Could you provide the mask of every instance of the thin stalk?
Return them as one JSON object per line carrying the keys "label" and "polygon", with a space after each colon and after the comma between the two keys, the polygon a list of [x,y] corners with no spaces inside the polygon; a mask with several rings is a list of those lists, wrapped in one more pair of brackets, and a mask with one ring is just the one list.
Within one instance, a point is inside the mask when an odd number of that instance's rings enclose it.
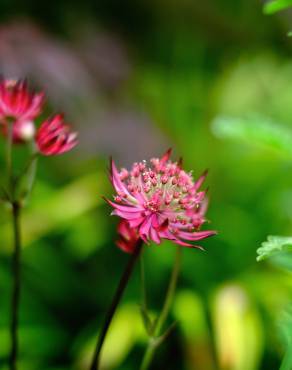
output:
{"label": "thin stalk", "polygon": [[11,350],[9,358],[9,370],[17,370],[18,346],[18,330],[19,312],[20,290],[20,269],[21,247],[20,219],[20,212],[21,208],[18,202],[12,202],[12,211],[14,242],[14,247],[12,263],[13,281],[13,286],[11,306],[12,313],[10,330],[11,336]]}
{"label": "thin stalk", "polygon": [[140,369],[141,370],[147,370],[149,367],[151,363],[154,356],[156,350],[156,346],[154,341],[152,340],[154,339],[150,339],[145,352],[144,355]]}
{"label": "thin stalk", "polygon": [[[12,275],[13,279],[12,286],[11,309],[11,322],[10,326],[11,344],[11,348],[8,361],[10,370],[17,370],[18,352],[18,337],[19,315],[20,294],[21,286],[21,273],[20,269],[21,259],[21,230],[20,226],[21,206],[21,202],[17,196],[17,186],[22,177],[26,173],[22,173],[19,178],[14,178],[13,167],[13,158],[12,154],[13,146],[13,130],[14,122],[7,122],[8,129],[6,153],[7,181],[8,186],[7,191],[4,189],[4,194],[11,205],[12,211],[12,220],[13,232],[14,246],[12,258]],[[29,179],[29,184],[28,193],[31,189],[34,178],[36,154],[32,154],[31,160],[26,171],[31,167],[32,169]]]}
{"label": "thin stalk", "polygon": [[14,184],[16,189],[20,184],[21,180],[26,177],[26,181],[24,189],[22,191],[19,196],[20,196],[21,201],[24,201],[28,199],[32,191],[37,169],[37,165],[38,157],[39,153],[34,151],[29,160],[22,171],[21,172],[15,179]]}
{"label": "thin stalk", "polygon": [[143,244],[143,242],[140,238],[137,242],[136,247],[127,264],[119,283],[110,306],[106,314],[102,328],[98,338],[94,354],[90,368],[90,370],[98,370],[100,361],[100,355],[104,342],[107,333],[116,310],[120,301],[122,297],[131,275],[136,262],[141,252]]}
{"label": "thin stalk", "polygon": [[6,158],[7,176],[8,186],[9,192],[11,197],[13,197],[13,183],[12,164],[12,154],[13,134],[13,123],[8,123],[8,131],[6,149]]}
{"label": "thin stalk", "polygon": [[154,335],[149,341],[141,365],[140,370],[147,370],[151,363],[155,354],[156,350],[161,342],[156,340],[160,335],[165,323],[169,313],[174,296],[178,278],[181,262],[182,247],[177,246],[174,264],[169,283],[163,307],[157,321],[154,331]]}
{"label": "thin stalk", "polygon": [[142,308],[146,310],[147,312],[147,295],[146,290],[145,273],[145,269],[143,255],[141,255],[140,260],[140,275],[141,285],[142,303]]}
{"label": "thin stalk", "polygon": [[35,163],[37,159],[39,154],[38,152],[34,152],[31,156],[21,172],[16,177],[15,181],[16,183],[19,182],[22,177],[26,175],[26,174]]}

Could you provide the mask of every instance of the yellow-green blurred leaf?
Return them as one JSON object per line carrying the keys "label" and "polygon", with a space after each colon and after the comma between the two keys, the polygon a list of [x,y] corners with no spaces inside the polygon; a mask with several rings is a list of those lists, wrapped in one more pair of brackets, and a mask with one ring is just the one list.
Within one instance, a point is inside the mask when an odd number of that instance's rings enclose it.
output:
{"label": "yellow-green blurred leaf", "polygon": [[[83,177],[68,185],[47,197],[39,199],[38,203],[25,209],[23,216],[22,228],[23,232],[23,245],[26,246],[40,238],[44,235],[63,225],[71,222],[76,218],[84,214],[98,205],[103,203],[102,197],[105,192],[105,186],[102,180],[105,176],[99,173],[95,173]],[[9,221],[0,227],[1,239],[2,239],[1,252],[9,250],[11,246],[10,239],[11,227]]]}
{"label": "yellow-green blurred leaf", "polygon": [[215,369],[215,365],[213,359],[211,342],[210,340],[205,309],[202,301],[199,296],[190,290],[183,290],[177,294],[174,302],[173,311],[175,319],[178,321],[178,325],[182,332],[184,341],[183,348],[184,348],[189,369],[201,369],[208,370]]}
{"label": "yellow-green blurred leaf", "polygon": [[282,126],[271,121],[270,119],[258,116],[248,117],[235,117],[219,116],[213,121],[212,128],[214,133],[217,137],[222,138],[234,139],[243,141],[247,143],[259,145],[275,150],[281,154],[286,156],[292,159],[292,131],[288,127]]}
{"label": "yellow-green blurred leaf", "polygon": [[245,290],[237,284],[230,284],[224,286],[216,292],[212,305],[212,310],[215,333],[215,341],[220,367],[220,369],[225,370],[229,369],[236,370],[257,370],[262,353],[263,347],[263,338],[262,328],[258,313],[252,304]]}
{"label": "yellow-green blurred leaf", "polygon": [[[131,304],[125,304],[117,311],[113,320],[104,345],[101,356],[101,369],[113,369],[118,368],[129,353],[133,347],[135,343],[141,339],[146,337],[142,323],[138,306]],[[97,332],[81,350],[77,359],[77,368],[81,370],[88,367],[92,358],[97,339]]]}

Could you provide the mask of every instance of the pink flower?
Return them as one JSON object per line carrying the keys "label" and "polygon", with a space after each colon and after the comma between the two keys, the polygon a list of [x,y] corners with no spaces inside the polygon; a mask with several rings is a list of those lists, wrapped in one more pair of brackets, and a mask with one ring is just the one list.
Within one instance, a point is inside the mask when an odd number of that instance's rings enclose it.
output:
{"label": "pink flower", "polygon": [[70,126],[64,122],[64,118],[62,114],[58,114],[53,117],[46,120],[40,127],[37,132],[36,137],[36,141],[39,152],[46,156],[62,154],[70,150],[77,145],[77,133],[71,131]]}
{"label": "pink flower", "polygon": [[15,120],[32,120],[38,116],[41,112],[44,98],[44,93],[40,93],[36,94],[29,92],[27,84],[24,80],[3,80],[3,78],[0,82],[0,119],[11,118]]}
{"label": "pink flower", "polygon": [[41,113],[44,99],[44,93],[32,93],[28,90],[27,83],[23,80],[10,80],[0,79],[0,118],[1,130],[4,135],[7,136],[9,123],[13,125],[13,142],[23,142],[33,138],[35,131],[33,120]]}
{"label": "pink flower", "polygon": [[168,150],[161,159],[155,158],[151,159],[151,166],[147,165],[146,161],[135,163],[130,171],[123,169],[118,172],[113,161],[111,163],[111,181],[116,192],[115,202],[108,200],[108,202],[114,209],[113,214],[118,216],[127,221],[130,228],[134,228],[141,239],[148,243],[151,240],[158,244],[164,239],[172,240],[175,243],[184,246],[195,247],[187,241],[197,241],[216,234],[216,231],[198,231],[201,226],[205,221],[204,215],[207,208],[207,202],[205,198],[205,191],[199,190],[206,176],[206,172],[196,181],[193,180],[192,174],[184,171],[180,162],[171,162],[169,159],[172,150]]}
{"label": "pink flower", "polygon": [[120,235],[120,239],[116,242],[117,246],[122,250],[127,253],[133,253],[134,250],[136,246],[136,244],[139,238],[139,236],[136,228],[131,228],[128,222],[127,221],[122,219],[119,223],[117,230],[118,230],[118,234]]}

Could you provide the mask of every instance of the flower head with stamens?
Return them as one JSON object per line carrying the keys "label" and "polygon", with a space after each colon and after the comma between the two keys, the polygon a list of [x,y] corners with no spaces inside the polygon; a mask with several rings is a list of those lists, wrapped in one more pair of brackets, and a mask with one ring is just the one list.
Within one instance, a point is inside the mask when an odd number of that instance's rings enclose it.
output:
{"label": "flower head with stamens", "polygon": [[134,163],[130,171],[122,169],[119,173],[113,161],[111,163],[111,181],[117,194],[114,198],[115,202],[108,200],[108,202],[114,209],[113,214],[118,216],[127,221],[130,227],[136,229],[140,238],[147,242],[151,240],[158,244],[164,239],[172,240],[175,243],[184,246],[202,248],[189,243],[189,241],[197,241],[216,234],[216,231],[198,231],[201,226],[205,221],[204,215],[207,208],[207,202],[205,196],[205,191],[200,191],[200,188],[206,176],[206,172],[196,181],[193,180],[192,174],[184,171],[180,162],[174,162],[170,161],[171,150],[169,150],[160,158],[152,158],[150,166],[145,161],[138,163]]}
{"label": "flower head with stamens", "polygon": [[0,120],[1,130],[5,137],[7,136],[9,124],[13,124],[13,142],[23,142],[32,139],[35,132],[34,123],[34,119],[41,113],[44,99],[44,93],[33,93],[29,91],[27,84],[25,80],[20,80],[0,79]]}

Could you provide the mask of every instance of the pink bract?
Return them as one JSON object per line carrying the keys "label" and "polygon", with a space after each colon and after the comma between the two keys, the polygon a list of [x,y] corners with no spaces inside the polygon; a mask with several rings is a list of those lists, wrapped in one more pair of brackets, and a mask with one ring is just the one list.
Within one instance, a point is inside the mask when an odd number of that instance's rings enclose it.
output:
{"label": "pink bract", "polygon": [[174,162],[170,161],[171,150],[169,150],[160,158],[153,158],[149,167],[146,161],[134,163],[130,171],[123,169],[118,171],[113,161],[111,161],[111,181],[117,194],[114,198],[114,202],[108,199],[108,203],[115,209],[112,213],[127,221],[130,228],[134,228],[140,238],[146,242],[152,241],[160,245],[162,239],[170,240],[177,244],[184,246],[202,248],[189,243],[189,241],[197,241],[217,234],[213,230],[199,231],[199,229],[205,221],[205,213],[207,209],[207,201],[205,197],[205,191],[201,191],[200,188],[206,177],[206,172],[195,182],[191,174],[184,171],[180,162]]}
{"label": "pink bract", "polygon": [[40,127],[37,132],[36,137],[36,142],[39,152],[46,156],[57,155],[64,153],[69,151],[77,145],[77,132],[72,132],[70,126],[64,122],[64,118],[62,114],[58,114],[53,117],[46,120]]}
{"label": "pink bract", "polygon": [[122,250],[127,253],[133,253],[134,250],[137,242],[139,238],[139,236],[136,228],[131,228],[127,220],[122,219],[119,223],[118,226],[117,230],[120,237],[118,241],[116,243],[118,247]]}

